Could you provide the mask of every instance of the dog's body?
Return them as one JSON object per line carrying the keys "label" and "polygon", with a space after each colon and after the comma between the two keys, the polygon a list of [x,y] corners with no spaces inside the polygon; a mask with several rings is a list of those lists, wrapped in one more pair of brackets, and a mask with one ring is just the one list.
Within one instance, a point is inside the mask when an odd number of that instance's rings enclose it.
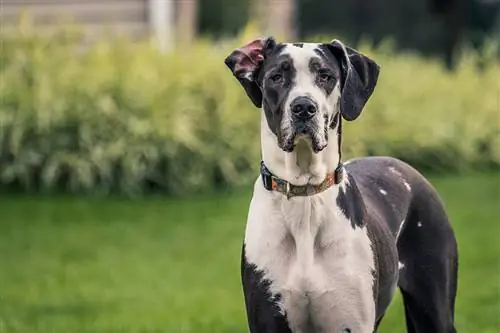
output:
{"label": "dog's body", "polygon": [[[261,133],[263,164],[289,186],[308,187],[308,195],[290,196],[287,188],[285,195],[265,186],[264,178],[256,180],[249,212],[242,255],[242,279],[249,326],[252,333],[370,333],[376,331],[398,285],[403,293],[408,332],[431,333],[455,333],[453,322],[457,272],[457,252],[455,238],[439,198],[435,191],[422,175],[405,163],[390,157],[370,157],[358,159],[342,165],[340,161],[341,118],[355,120],[373,91],[378,75],[378,66],[368,58],[336,42],[329,44],[276,44],[273,39],[255,41],[234,52],[226,62],[240,81],[256,106],[263,106]],[[320,186],[334,170],[339,177],[332,186]]]}
{"label": "dog's body", "polygon": [[456,285],[456,247],[444,210],[435,192],[422,176],[409,166],[395,159],[380,157],[370,157],[356,160],[346,165],[346,175],[340,184],[314,196],[287,198],[280,193],[267,191],[259,178],[255,185],[246,231],[242,271],[245,296],[251,332],[341,332],[344,327],[353,332],[372,332],[383,316],[398,284],[403,292],[407,316],[408,332],[453,332],[453,310]]}

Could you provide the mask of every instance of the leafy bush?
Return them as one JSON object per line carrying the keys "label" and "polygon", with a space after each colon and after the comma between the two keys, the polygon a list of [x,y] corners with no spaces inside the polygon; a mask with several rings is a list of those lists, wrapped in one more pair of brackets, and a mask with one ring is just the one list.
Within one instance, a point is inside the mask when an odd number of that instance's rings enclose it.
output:
{"label": "leafy bush", "polygon": [[[163,54],[146,41],[137,43],[121,39],[82,46],[80,33],[63,29],[51,35],[42,36],[22,25],[18,30],[4,30],[1,36],[0,65],[0,183],[4,186],[20,186],[25,190],[54,190],[138,193],[145,190],[156,189],[176,194],[247,183],[255,178],[260,156],[259,115],[222,61],[232,48],[253,37],[251,29],[235,40],[221,45],[204,39],[191,46],[179,48],[175,52]],[[449,75],[436,63],[425,61],[411,55],[396,55],[387,48],[375,50],[361,44],[360,49],[373,57],[382,67],[378,88],[361,118],[353,124],[346,124],[345,156],[387,154],[401,158],[419,167],[435,170],[464,171],[474,167],[498,167],[500,163],[499,86],[500,64],[492,62],[481,75],[475,71],[473,55],[469,54],[455,73]]]}

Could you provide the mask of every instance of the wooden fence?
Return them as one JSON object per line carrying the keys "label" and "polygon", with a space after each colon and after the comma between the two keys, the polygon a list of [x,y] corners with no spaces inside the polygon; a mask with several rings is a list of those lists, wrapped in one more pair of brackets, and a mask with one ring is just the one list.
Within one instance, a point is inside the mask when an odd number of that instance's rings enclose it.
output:
{"label": "wooden fence", "polygon": [[115,34],[125,34],[135,38],[143,38],[152,34],[157,36],[162,44],[172,44],[175,36],[175,30],[179,31],[178,36],[183,39],[191,39],[195,36],[197,0],[0,0],[0,26],[5,27],[17,23],[21,13],[26,12],[40,31],[49,30],[60,22],[74,22],[83,27],[86,34],[91,38],[100,34],[103,30]]}

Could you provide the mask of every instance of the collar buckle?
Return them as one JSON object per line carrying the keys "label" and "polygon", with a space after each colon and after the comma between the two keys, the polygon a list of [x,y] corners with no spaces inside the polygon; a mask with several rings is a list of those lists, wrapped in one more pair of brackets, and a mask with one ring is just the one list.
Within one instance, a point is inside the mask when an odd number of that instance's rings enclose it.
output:
{"label": "collar buckle", "polygon": [[286,193],[285,193],[287,197],[287,200],[289,200],[291,196],[290,189],[290,183],[288,182],[286,182]]}

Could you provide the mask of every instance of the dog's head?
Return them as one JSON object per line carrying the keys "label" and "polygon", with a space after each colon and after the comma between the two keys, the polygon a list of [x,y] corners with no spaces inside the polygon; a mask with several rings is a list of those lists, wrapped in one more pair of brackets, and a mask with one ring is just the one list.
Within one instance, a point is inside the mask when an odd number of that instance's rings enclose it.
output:
{"label": "dog's head", "polygon": [[263,108],[269,128],[276,136],[279,147],[286,152],[291,152],[299,140],[309,141],[314,152],[318,153],[326,147],[328,140],[328,131],[340,116],[349,121],[356,119],[360,114],[375,87],[379,73],[379,66],[371,59],[336,40],[326,44],[306,43],[278,43],[271,37],[255,40],[232,52],[225,60],[226,65],[230,68],[243,87],[255,106]]}

